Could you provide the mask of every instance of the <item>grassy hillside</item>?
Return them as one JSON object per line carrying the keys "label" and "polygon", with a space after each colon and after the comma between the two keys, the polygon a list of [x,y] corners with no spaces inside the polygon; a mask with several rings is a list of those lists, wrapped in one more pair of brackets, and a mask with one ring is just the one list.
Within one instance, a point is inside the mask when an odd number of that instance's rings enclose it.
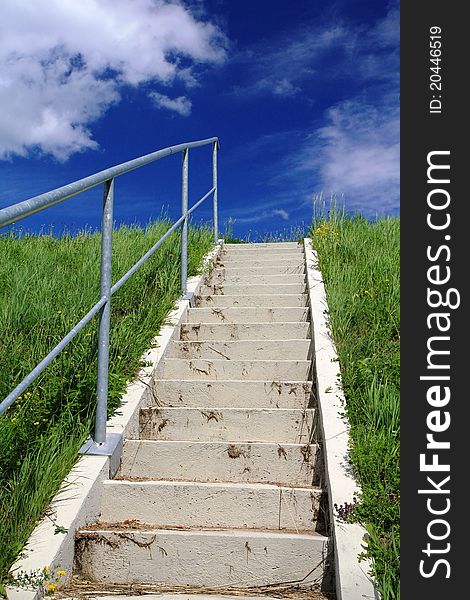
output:
{"label": "grassy hillside", "polygon": [[[4,580],[10,567],[65,476],[76,460],[78,449],[90,430],[93,418],[97,356],[97,317],[95,317],[21,397],[0,419],[0,581]],[[88,232],[59,238],[48,235],[18,235],[11,232],[0,236],[0,396],[2,400],[92,306],[99,296],[100,234]],[[116,409],[127,382],[135,376],[142,352],[148,347],[180,294],[180,240],[178,231],[170,236],[155,254],[112,298],[109,394],[109,411]],[[113,247],[113,282],[122,276],[172,225],[163,220],[150,225],[144,230],[137,227],[122,227],[115,232]],[[207,228],[189,228],[188,275],[196,274],[204,255],[211,248],[212,234]]]}
{"label": "grassy hillside", "polygon": [[[340,361],[346,402],[345,408],[351,427],[352,442],[350,456],[362,489],[362,494],[352,514],[352,519],[363,522],[371,534],[367,554],[373,559],[374,571],[383,600],[399,599],[399,545],[400,541],[399,508],[400,495],[399,482],[399,439],[400,427],[399,404],[399,346],[400,342],[399,283],[399,219],[378,219],[372,223],[361,217],[350,218],[333,211],[314,220],[310,233],[319,257],[319,261],[325,282],[330,312],[329,318]],[[351,503],[352,498],[345,498],[345,502]]]}

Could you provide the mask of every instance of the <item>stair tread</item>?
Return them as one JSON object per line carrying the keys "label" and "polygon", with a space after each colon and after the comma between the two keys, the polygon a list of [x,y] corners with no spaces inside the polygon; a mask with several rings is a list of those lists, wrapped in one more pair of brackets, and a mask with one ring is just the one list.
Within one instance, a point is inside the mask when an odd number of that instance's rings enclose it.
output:
{"label": "stair tread", "polygon": [[180,327],[180,341],[189,341],[193,340],[197,341],[200,337],[206,340],[210,338],[214,340],[224,341],[274,339],[283,341],[301,335],[306,337],[303,339],[310,339],[311,322],[307,320],[306,321],[276,322],[255,322],[237,323],[217,322],[183,323]]}
{"label": "stair tread", "polygon": [[[221,409],[218,407],[217,412],[226,412],[230,413],[230,411],[237,412],[257,412],[261,413],[270,412],[282,414],[282,411],[287,412],[294,412],[299,414],[305,414],[305,412],[315,412],[314,407],[302,409],[298,408],[275,408],[277,409],[258,407],[236,407],[232,406]],[[214,410],[214,406],[209,406],[201,405],[188,407],[182,406],[175,407],[150,405],[148,406],[142,406],[140,410],[159,411],[201,411]]]}
{"label": "stair tread", "polygon": [[[249,587],[242,595],[232,595],[221,590],[219,594],[214,592],[209,588],[203,588],[193,587],[182,584],[179,586],[170,586],[170,591],[167,593],[168,586],[143,584],[145,596],[139,593],[139,585],[134,583],[131,590],[119,589],[122,593],[117,595],[116,585],[114,585],[109,589],[105,586],[86,582],[85,597],[91,600],[133,600],[171,600],[278,600],[283,597],[293,600],[292,594],[271,596],[267,595],[250,595]],[[72,594],[83,591],[80,582],[75,581],[71,586],[69,585],[64,589],[63,594]],[[312,596],[312,592],[309,590],[308,600],[323,599],[328,600],[331,596],[318,595]],[[77,595],[64,596],[60,596],[66,600],[77,600]],[[298,593],[294,598],[300,597]],[[319,590],[315,594],[320,594]],[[151,593],[153,590],[155,594]]]}
{"label": "stair tread", "polygon": [[[289,310],[293,310],[302,313],[308,312],[309,308],[305,306],[240,306],[225,306],[220,309],[223,312],[237,313],[242,311],[245,312],[268,312]],[[203,312],[208,313],[217,307],[205,306],[201,307],[197,306],[188,308],[190,313]]]}
{"label": "stair tread", "polygon": [[242,324],[246,322],[302,322],[307,320],[310,310],[308,306],[294,306],[290,307],[284,306],[249,306],[245,307],[235,306],[227,306],[221,307],[205,306],[203,307],[193,307],[188,309],[188,313],[186,319],[187,323],[201,322],[221,322],[237,324]]}
{"label": "stair tread", "polygon": [[233,482],[295,483],[301,485],[310,485],[318,482],[315,467],[318,445],[313,443],[244,442],[231,440],[223,441],[159,440],[135,440],[129,439],[124,442],[120,468],[118,475],[125,478],[143,477],[152,479]]}
{"label": "stair tread", "polygon": [[269,380],[241,380],[235,381],[201,380],[157,379],[156,378],[154,392],[155,405],[161,405],[186,406],[190,407],[199,405],[203,402],[214,408],[235,406],[239,408],[245,407],[276,408],[280,406],[288,408],[304,408],[310,403],[313,386],[312,382],[300,381],[292,381],[284,382]]}
{"label": "stair tread", "polygon": [[[308,297],[307,293],[303,292],[304,293],[294,293],[286,294],[288,293],[274,294],[264,294],[260,293],[250,294],[226,294],[220,295],[228,298],[236,298],[255,297],[259,297],[261,298],[281,296],[282,297],[296,297],[300,295],[306,298]],[[209,296],[211,294],[201,295],[202,298]],[[290,284],[295,286],[297,284]],[[270,284],[265,284],[268,285]]]}
{"label": "stair tread", "polygon": [[[214,343],[235,345],[240,344],[247,342],[264,344],[269,343],[279,343],[279,340],[274,338],[272,339],[267,338],[265,339],[259,338],[255,338],[248,340],[235,340],[231,339],[223,340],[215,340],[208,338],[207,339],[189,340],[183,340],[177,339],[172,341],[172,344],[190,344],[194,345],[203,344]],[[310,342],[310,339],[302,338],[286,338],[281,341],[286,343],[293,342]]]}
{"label": "stair tread", "polygon": [[250,383],[277,384],[297,385],[298,384],[309,384],[305,379],[283,379],[267,378],[241,380],[237,379],[225,379],[221,378],[217,379],[203,379],[199,380],[180,378],[159,377],[156,381],[168,382],[172,381],[173,382],[178,381],[183,382],[202,383],[206,384],[229,383],[239,384],[244,383]]}
{"label": "stair tread", "polygon": [[130,478],[118,476],[113,479],[104,481],[104,485],[108,486],[113,485],[126,485],[138,483],[147,486],[174,486],[181,487],[185,486],[196,487],[205,487],[211,489],[221,487],[225,487],[233,489],[239,488],[253,490],[295,490],[322,493],[322,487],[314,485],[294,485],[270,483],[260,482],[261,483],[241,482],[211,482],[184,480],[158,479],[144,478]]}
{"label": "stair tread", "polygon": [[[185,444],[193,446],[193,445],[208,446],[225,446],[233,444],[239,446],[278,447],[282,444],[275,442],[250,442],[252,441],[241,442],[236,440],[220,441],[216,440],[212,441],[198,441],[181,439],[177,440],[154,440],[125,438],[124,444],[132,442],[142,445],[180,445]],[[313,449],[318,446],[315,442],[302,443],[290,442],[284,442],[281,447],[290,449],[303,448],[310,445]]]}
{"label": "stair tread", "polygon": [[235,407],[223,408],[183,407],[165,407],[149,406],[141,408],[139,416],[140,430],[140,439],[163,440],[184,439],[198,441],[215,441],[226,442],[231,439],[240,442],[273,442],[281,444],[290,442],[307,443],[313,438],[315,408],[283,408],[251,408]]}
{"label": "stair tread", "polygon": [[281,381],[294,377],[306,379],[311,369],[312,361],[308,360],[294,360],[290,359],[276,360],[248,359],[244,360],[238,359],[229,360],[225,358],[207,358],[198,357],[194,358],[166,358],[163,363],[161,377],[176,377],[184,379],[249,380],[256,380],[270,378]]}
{"label": "stair tread", "polygon": [[[222,322],[213,322],[203,321],[195,323],[187,322],[182,323],[182,327],[195,326],[230,326],[235,327],[239,326],[252,325],[262,326],[267,325],[271,326],[288,325],[296,324],[297,325],[304,326],[311,323],[311,320],[306,320],[302,321],[252,321],[240,323]],[[227,341],[236,341],[231,339],[227,337]],[[251,338],[255,340],[263,338]],[[276,338],[267,338],[270,339],[278,339]],[[181,341],[188,341],[186,340],[178,340]]]}
{"label": "stair tread", "polygon": [[120,532],[135,532],[160,533],[179,535],[190,533],[195,533],[202,536],[211,536],[215,534],[228,537],[237,537],[248,538],[252,537],[259,538],[261,533],[263,537],[275,539],[280,539],[288,537],[303,538],[307,539],[316,538],[320,541],[328,541],[328,538],[322,534],[315,531],[309,532],[298,532],[294,530],[287,530],[277,531],[262,529],[236,528],[199,527],[164,527],[146,523],[141,523],[137,521],[124,522],[96,523],[77,530],[76,537],[84,537],[88,534]]}
{"label": "stair tread", "polygon": [[[306,363],[310,364],[313,362],[311,360],[303,359],[263,359],[248,358],[244,359],[230,359],[230,364],[245,363],[253,363],[257,364],[262,363],[270,363],[268,364],[277,363]],[[217,364],[227,364],[227,359],[221,358],[201,358],[189,359],[173,357],[168,357],[170,358],[165,358],[165,362],[194,362],[198,361],[209,362]]]}
{"label": "stair tread", "polygon": [[291,379],[282,380],[264,379],[248,380],[226,379],[208,379],[200,380],[160,377],[155,382],[184,382],[204,385],[209,384],[232,383],[237,385],[240,384],[265,384],[270,386],[278,384],[288,386],[290,385],[295,386],[304,385],[311,388],[311,382],[307,381],[304,379],[299,380]]}

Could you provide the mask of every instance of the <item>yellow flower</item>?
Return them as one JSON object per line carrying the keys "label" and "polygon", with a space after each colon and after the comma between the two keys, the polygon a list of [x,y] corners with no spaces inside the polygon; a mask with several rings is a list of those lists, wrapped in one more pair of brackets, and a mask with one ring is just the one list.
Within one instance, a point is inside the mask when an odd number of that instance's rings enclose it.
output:
{"label": "yellow flower", "polygon": [[[38,426],[40,424],[39,421],[37,421],[33,423],[35,424],[33,425]],[[47,572],[49,571],[44,571]]]}
{"label": "yellow flower", "polygon": [[61,577],[66,575],[66,571],[65,570],[61,570],[56,573],[56,575],[59,577]]}
{"label": "yellow flower", "polygon": [[46,573],[50,573],[50,569],[47,565],[45,568],[44,566],[43,573],[48,574]]}
{"label": "yellow flower", "polygon": [[58,585],[54,583],[51,583],[46,586],[47,591],[52,592],[53,592],[57,589]]}
{"label": "yellow flower", "polygon": [[338,232],[334,229],[333,230],[332,226],[327,223],[323,223],[316,228],[315,227],[314,234],[320,237],[325,238],[329,236],[337,237],[338,236]]}

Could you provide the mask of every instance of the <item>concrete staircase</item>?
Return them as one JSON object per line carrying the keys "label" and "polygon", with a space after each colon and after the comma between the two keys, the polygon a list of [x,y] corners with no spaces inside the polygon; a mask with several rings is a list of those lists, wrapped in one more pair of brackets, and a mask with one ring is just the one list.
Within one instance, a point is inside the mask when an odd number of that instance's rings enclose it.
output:
{"label": "concrete staircase", "polygon": [[311,587],[324,577],[328,540],[322,526],[319,449],[315,437],[315,412],[313,395],[310,327],[305,278],[305,259],[302,246],[295,243],[225,245],[217,264],[196,297],[177,341],[173,341],[164,359],[163,371],[154,384],[155,404],[140,410],[140,439],[126,439],[117,478],[104,482],[101,522],[81,530],[76,534],[75,575],[80,579],[99,584],[149,584],[196,589],[212,588],[246,590],[270,586]]}

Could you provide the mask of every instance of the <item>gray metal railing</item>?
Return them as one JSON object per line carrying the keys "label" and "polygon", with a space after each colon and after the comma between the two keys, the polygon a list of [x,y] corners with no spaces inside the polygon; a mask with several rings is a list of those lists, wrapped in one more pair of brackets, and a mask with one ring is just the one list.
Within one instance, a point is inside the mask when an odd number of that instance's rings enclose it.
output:
{"label": "gray metal railing", "polygon": [[[8,409],[28,387],[46,368],[78,333],[84,328],[95,315],[99,312],[98,361],[96,396],[97,402],[94,433],[91,442],[87,447],[88,453],[93,453],[93,447],[100,453],[108,453],[98,448],[107,446],[106,422],[107,418],[109,347],[109,336],[111,309],[111,297],[161,245],[169,235],[181,226],[181,285],[184,297],[187,292],[187,251],[188,219],[191,213],[209,197],[213,197],[213,212],[214,242],[218,241],[217,153],[219,149],[219,139],[215,137],[169,147],[118,165],[77,181],[0,210],[0,227],[6,226],[102,184],[104,185],[102,216],[101,261],[100,270],[100,299],[52,350],[15,388],[0,404],[0,415]],[[112,246],[114,191],[114,179],[119,176],[172,154],[182,152],[182,215],[169,229],[125,275],[112,286]],[[189,209],[188,205],[189,149],[212,144],[212,188]]]}

